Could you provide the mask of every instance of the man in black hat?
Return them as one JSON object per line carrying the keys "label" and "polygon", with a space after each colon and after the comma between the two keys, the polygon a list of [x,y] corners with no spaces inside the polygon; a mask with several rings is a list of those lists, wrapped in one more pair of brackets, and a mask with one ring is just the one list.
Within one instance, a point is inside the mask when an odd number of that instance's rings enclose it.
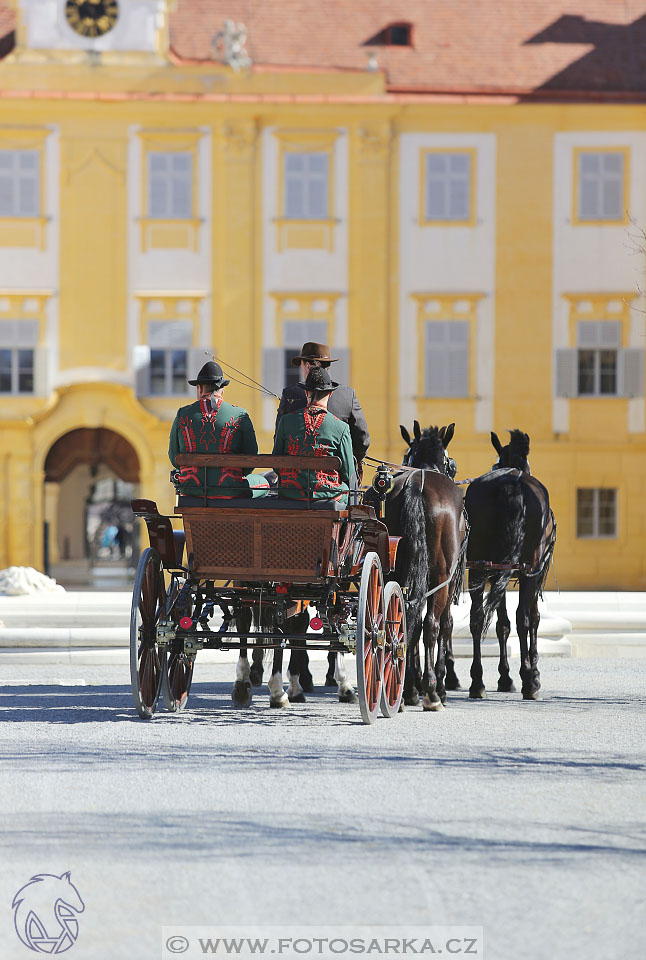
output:
{"label": "man in black hat", "polygon": [[329,401],[340,385],[332,381],[327,370],[320,367],[312,367],[304,384],[308,405],[294,413],[284,415],[279,422],[274,442],[273,453],[279,455],[302,455],[337,456],[341,462],[340,471],[331,473],[313,470],[278,469],[278,497],[299,501],[312,500],[315,507],[326,504],[343,510],[347,505],[351,478],[354,472],[351,439],[348,425],[329,412]]}
{"label": "man in black hat", "polygon": [[[169,458],[175,467],[178,453],[245,454],[257,455],[258,447],[254,429],[248,413],[244,408],[234,406],[223,399],[223,390],[231,381],[224,379],[222,368],[217,362],[209,361],[201,368],[195,380],[187,381],[197,388],[197,401],[179,409],[171,429],[169,447]],[[264,494],[268,488],[267,478],[231,468],[208,468],[202,471],[192,467],[178,467],[176,485],[181,497],[199,497],[203,503],[205,475],[206,473],[207,499],[226,499]]]}
{"label": "man in black hat", "polygon": [[[331,358],[329,345],[307,341],[303,346],[301,353],[291,361],[294,366],[300,366],[301,382],[287,387],[283,390],[276,418],[276,431],[283,415],[303,409],[307,403],[304,383],[311,369],[318,367],[328,369],[331,363],[338,362],[338,358]],[[329,398],[329,412],[349,425],[354,458],[359,466],[365,456],[370,444],[370,438],[365,418],[355,392],[350,386],[340,385]]]}

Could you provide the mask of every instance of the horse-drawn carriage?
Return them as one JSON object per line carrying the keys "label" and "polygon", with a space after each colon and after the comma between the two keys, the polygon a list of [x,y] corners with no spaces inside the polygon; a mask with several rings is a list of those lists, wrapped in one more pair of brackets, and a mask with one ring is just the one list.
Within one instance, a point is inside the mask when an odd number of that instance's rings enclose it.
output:
{"label": "horse-drawn carriage", "polygon": [[[133,512],[146,522],[150,543],[139,560],[134,586],[130,630],[131,681],[135,707],[140,717],[151,718],[161,695],[168,711],[182,710],[187,704],[197,654],[204,649],[246,652],[249,642],[265,650],[319,650],[340,654],[356,654],[358,698],[363,722],[373,724],[379,712],[389,718],[398,712],[402,695],[407,648],[405,602],[401,586],[393,580],[385,581],[394,568],[398,538],[391,537],[371,505],[356,504],[340,511],[312,499],[310,489],[304,503],[272,498],[206,500],[206,479],[204,502],[178,505],[173,516],[161,516],[154,501],[139,499],[132,502]],[[331,472],[340,469],[337,457],[303,456],[181,454],[178,465],[203,470],[217,466],[235,469],[281,469]],[[293,612],[306,602],[317,609],[310,626],[319,632],[293,632]],[[172,521],[182,521],[183,529],[173,530]]]}

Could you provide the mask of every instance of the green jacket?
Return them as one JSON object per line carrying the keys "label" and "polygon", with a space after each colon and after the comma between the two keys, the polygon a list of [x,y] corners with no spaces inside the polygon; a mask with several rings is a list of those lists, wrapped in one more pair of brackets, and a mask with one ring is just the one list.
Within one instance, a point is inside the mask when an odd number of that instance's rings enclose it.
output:
{"label": "green jacket", "polygon": [[279,455],[305,455],[336,456],[342,461],[339,473],[328,474],[313,470],[278,470],[279,482],[279,496],[288,499],[307,500],[308,484],[312,499],[336,499],[347,505],[349,485],[353,470],[353,458],[351,437],[348,425],[321,407],[309,407],[295,413],[284,415],[279,422],[274,442],[273,453]]}
{"label": "green jacket", "polygon": [[[169,457],[173,465],[177,467],[176,457],[180,453],[240,454],[244,453],[257,454],[258,446],[253,425],[246,410],[228,403],[220,397],[214,396],[201,399],[179,409],[171,429],[169,447]],[[180,495],[204,496],[204,472],[207,474],[207,496],[213,498],[250,497],[250,487],[267,486],[265,478],[244,475],[251,472],[227,468],[200,468],[182,467],[179,471],[176,487]]]}

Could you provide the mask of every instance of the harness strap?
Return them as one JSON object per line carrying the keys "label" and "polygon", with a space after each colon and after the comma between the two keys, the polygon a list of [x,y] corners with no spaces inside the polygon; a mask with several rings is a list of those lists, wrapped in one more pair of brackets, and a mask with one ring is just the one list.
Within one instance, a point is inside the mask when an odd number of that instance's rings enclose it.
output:
{"label": "harness strap", "polygon": [[464,557],[468,542],[469,531],[468,520],[467,522],[467,526],[463,540],[461,544],[460,550],[447,579],[432,589],[426,592],[422,598],[422,602],[430,596],[434,594],[451,582],[459,565]]}

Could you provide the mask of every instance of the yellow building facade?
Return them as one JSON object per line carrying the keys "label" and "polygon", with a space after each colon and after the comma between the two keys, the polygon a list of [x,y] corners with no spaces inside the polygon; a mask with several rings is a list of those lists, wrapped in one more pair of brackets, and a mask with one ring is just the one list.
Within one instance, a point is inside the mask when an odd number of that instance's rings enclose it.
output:
{"label": "yellow building facade", "polygon": [[173,502],[167,454],[169,428],[177,408],[187,401],[185,381],[213,354],[233,377],[226,398],[249,409],[262,451],[270,451],[277,401],[238,381],[250,377],[280,394],[293,353],[308,339],[330,342],[340,376],[356,389],[372,434],[371,455],[399,462],[404,452],[398,425],[457,423],[452,449],[461,479],[485,473],[495,458],[488,433],[518,427],[530,433],[532,470],[548,486],[558,526],[556,568],[561,589],[646,589],[646,408],[644,396],[644,252],[631,253],[630,235],[646,222],[646,134],[644,106],[629,103],[529,102],[510,96],[458,102],[453,97],[389,93],[382,71],[237,69],[222,62],[185,63],[169,57],[165,3],[137,50],[107,50],[90,57],[82,46],[34,46],[29,17],[33,0],[18,6],[17,47],[0,62],[0,492],[2,507],[0,567],[18,563],[43,568],[46,527],[49,563],[80,550],[69,537],[92,477],[114,474],[170,512]]}

